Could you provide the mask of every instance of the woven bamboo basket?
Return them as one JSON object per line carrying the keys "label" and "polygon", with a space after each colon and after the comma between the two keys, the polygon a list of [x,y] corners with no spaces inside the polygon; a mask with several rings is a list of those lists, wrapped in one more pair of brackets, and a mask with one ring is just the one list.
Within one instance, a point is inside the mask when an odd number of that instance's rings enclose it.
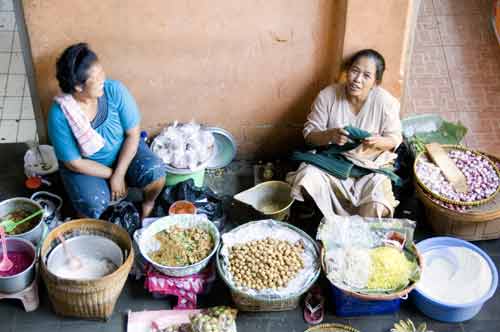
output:
{"label": "woven bamboo basket", "polygon": [[[277,299],[265,299],[244,293],[233,286],[229,279],[224,273],[224,271],[220,257],[220,250],[223,248],[220,246],[216,255],[216,261],[218,273],[230,290],[233,301],[236,307],[241,311],[257,312],[278,311],[282,311],[293,310],[299,305],[302,295],[309,290],[318,278],[320,273],[320,269],[317,270],[313,278],[303,288],[299,293]],[[286,227],[292,229],[300,234],[304,238],[313,243],[317,253],[319,254],[319,248],[316,242],[301,230],[287,223],[281,223]],[[234,229],[233,231],[241,227],[245,227],[250,224],[260,222],[258,221],[248,223],[244,224]]]}
{"label": "woven bamboo basket", "polygon": [[[420,152],[416,157],[414,162],[413,171],[415,180],[418,186],[433,197],[443,202],[451,204],[466,206],[477,206],[485,204],[494,199],[500,191],[500,186],[498,186],[496,191],[493,194],[486,198],[481,200],[467,202],[461,201],[452,200],[445,197],[436,193],[431,190],[423,183],[420,180],[416,175],[416,166],[419,160],[426,152]],[[475,150],[470,149],[463,146],[457,145],[442,145],[442,147],[445,151],[454,150],[470,151],[476,154],[481,155],[485,157],[490,161],[496,172],[500,178],[500,172],[494,162],[492,162],[488,155]]]}
{"label": "woven bamboo basket", "polygon": [[[366,301],[389,301],[397,299],[406,299],[411,291],[415,288],[417,284],[416,282],[412,282],[412,283],[402,290],[398,292],[390,294],[365,294],[352,291],[344,289],[338,287],[343,293],[349,296]],[[417,249],[414,243],[412,246],[417,256],[417,261],[421,271],[422,269],[422,258]],[[325,256],[326,253],[323,246],[321,248],[321,266],[326,275],[326,268],[324,264]]]}
{"label": "woven bamboo basket", "polygon": [[[109,222],[92,219],[78,219],[61,225],[50,232],[44,241],[41,248],[41,258],[40,271],[45,284],[55,313],[61,316],[68,316],[89,319],[106,320],[112,315],[115,305],[130,271],[134,258],[134,254],[131,240],[127,232],[120,227]],[[104,236],[112,240],[121,248],[124,255],[124,263],[114,272],[101,278],[90,280],[72,280],[60,278],[50,272],[47,267],[47,259],[51,250],[60,243],[57,238],[57,234],[67,234],[65,237],[87,234]]]}
{"label": "woven bamboo basket", "polygon": [[360,331],[350,326],[348,326],[341,324],[332,323],[328,323],[326,324],[320,324],[309,328],[305,331],[303,332],[360,332]]}
{"label": "woven bamboo basket", "polygon": [[500,195],[497,195],[492,201],[480,206],[475,206],[463,212],[452,210],[442,206],[431,199],[428,194],[424,192],[420,186],[416,186],[416,192],[417,196],[424,205],[427,223],[431,226],[433,232],[439,235],[445,235],[457,237],[467,240],[472,241],[494,239],[500,238]]}

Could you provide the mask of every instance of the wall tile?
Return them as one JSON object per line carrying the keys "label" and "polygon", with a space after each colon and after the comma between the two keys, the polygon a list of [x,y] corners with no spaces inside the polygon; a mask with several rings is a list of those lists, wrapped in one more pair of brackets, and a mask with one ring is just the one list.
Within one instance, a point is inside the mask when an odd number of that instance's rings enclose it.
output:
{"label": "wall tile", "polygon": [[458,80],[469,85],[500,85],[500,76],[498,73],[500,66],[500,48],[495,45],[481,45],[474,47],[456,47],[448,46],[444,47],[447,62],[451,80]]}
{"label": "wall tile", "polygon": [[7,83],[6,85],[8,75],[4,74],[0,74],[0,97],[2,97],[6,95],[6,89]]}
{"label": "wall tile", "polygon": [[498,74],[498,68],[500,68],[500,49],[491,45],[483,45],[471,48],[453,47],[445,47],[444,49],[446,56],[451,80],[456,98],[457,104],[461,105],[462,110],[468,111],[483,110],[487,108],[491,108],[500,112],[500,77]]}
{"label": "wall tile", "polygon": [[17,32],[13,32],[14,37],[12,51],[17,52],[21,52],[21,45],[20,41],[19,32],[15,31]]}
{"label": "wall tile", "polygon": [[14,52],[16,53],[12,53],[12,54],[9,71],[10,74],[24,74],[26,73],[23,55],[21,52]]}
{"label": "wall tile", "polygon": [[468,112],[457,112],[459,120],[463,123],[465,123],[471,134],[494,134],[497,130],[497,123],[498,115],[496,112],[466,111]]}
{"label": "wall tile", "polygon": [[35,140],[36,132],[36,124],[35,120],[21,120],[19,123],[19,128],[17,138],[17,142],[22,142],[31,141]]}
{"label": "wall tile", "polygon": [[412,55],[411,64],[411,69],[410,76],[413,78],[440,78],[448,76],[448,69],[443,49],[439,46],[434,47],[420,47],[415,49]]}
{"label": "wall tile", "polygon": [[24,97],[23,100],[22,104],[22,108],[21,119],[35,119],[33,107],[31,98],[29,97]]}
{"label": "wall tile", "polygon": [[482,5],[480,0],[433,0],[435,15],[468,15],[481,14]]}
{"label": "wall tile", "polygon": [[447,78],[410,78],[408,83],[411,90],[411,101],[413,104],[414,111],[417,113],[439,113],[445,111],[452,112],[457,110],[453,89],[450,80]]}
{"label": "wall tile", "polygon": [[13,32],[9,31],[0,31],[0,52],[10,52],[11,50],[13,34]]}
{"label": "wall tile", "polygon": [[9,96],[23,96],[24,91],[25,75],[9,75],[8,77],[7,84],[7,88],[6,95]]}
{"label": "wall tile", "polygon": [[0,73],[5,74],[7,74],[9,69],[9,65],[11,53],[0,53]]}
{"label": "wall tile", "polygon": [[15,19],[14,12],[8,11],[10,12],[0,12],[0,31],[14,31],[15,27]]}
{"label": "wall tile", "polygon": [[24,91],[24,96],[26,96],[31,97],[31,93],[29,83],[27,79],[25,84]]}
{"label": "wall tile", "polygon": [[13,120],[2,120],[4,121],[0,121],[0,142],[3,143],[12,143],[16,142],[17,137],[18,123],[17,121]]}
{"label": "wall tile", "polygon": [[467,134],[467,143],[469,147],[475,149],[486,150],[490,152],[494,149],[498,150],[498,148],[500,145],[500,140],[495,132],[489,133],[475,133],[471,131],[471,132]]}
{"label": "wall tile", "polygon": [[14,9],[13,4],[13,0],[0,0],[0,11],[13,11]]}
{"label": "wall tile", "polygon": [[417,50],[423,47],[432,46],[440,46],[441,42],[440,33],[436,17],[434,16],[423,16],[418,18],[417,23],[415,34],[415,44],[414,49]]}
{"label": "wall tile", "polygon": [[5,97],[3,111],[2,120],[8,119],[11,120],[21,119],[22,104],[22,97]]}
{"label": "wall tile", "polygon": [[440,35],[443,45],[460,45],[466,47],[475,46],[479,44],[490,44],[494,42],[494,37],[492,32],[489,28],[490,22],[490,16],[478,15],[472,15],[468,16],[462,15],[460,16],[437,16],[437,18]]}

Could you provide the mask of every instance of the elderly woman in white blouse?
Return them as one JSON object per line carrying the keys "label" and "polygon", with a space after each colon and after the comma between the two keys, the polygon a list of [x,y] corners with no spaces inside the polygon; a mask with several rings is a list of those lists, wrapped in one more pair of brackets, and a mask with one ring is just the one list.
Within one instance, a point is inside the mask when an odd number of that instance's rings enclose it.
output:
{"label": "elderly woman in white blouse", "polygon": [[[394,151],[402,141],[402,133],[399,115],[400,105],[398,100],[380,86],[385,68],[385,59],[376,51],[368,49],[357,52],[343,65],[346,72],[346,82],[342,84],[330,85],[320,92],[312,106],[303,130],[304,138],[309,145],[319,147],[334,144],[341,146],[351,141],[345,127],[350,126],[363,130],[371,134],[355,149],[342,153],[344,157],[354,164],[369,169],[377,169],[389,166],[397,156]],[[356,214],[367,217],[391,217],[398,202],[393,195],[391,181],[386,175],[375,172],[359,177],[338,178],[320,168],[307,163],[302,163],[297,171],[288,174],[287,181],[293,186],[292,195],[302,202],[307,195],[311,197],[325,217],[333,215],[351,215]]]}

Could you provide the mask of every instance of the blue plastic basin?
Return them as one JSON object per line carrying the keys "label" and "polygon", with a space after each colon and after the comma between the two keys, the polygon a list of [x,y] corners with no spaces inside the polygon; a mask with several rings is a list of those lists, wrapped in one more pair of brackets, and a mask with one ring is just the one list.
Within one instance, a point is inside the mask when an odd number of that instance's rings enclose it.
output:
{"label": "blue plastic basin", "polygon": [[484,303],[494,295],[498,284],[498,272],[496,266],[488,255],[474,244],[460,239],[449,237],[435,237],[420,242],[416,245],[421,255],[424,255],[427,251],[444,247],[463,247],[471,249],[481,255],[487,262],[492,272],[492,283],[489,292],[476,301],[462,304],[451,304],[440,301],[421,292],[417,283],[415,290],[410,293],[410,297],[420,311],[429,317],[433,319],[445,322],[462,322],[473,318],[481,309]]}

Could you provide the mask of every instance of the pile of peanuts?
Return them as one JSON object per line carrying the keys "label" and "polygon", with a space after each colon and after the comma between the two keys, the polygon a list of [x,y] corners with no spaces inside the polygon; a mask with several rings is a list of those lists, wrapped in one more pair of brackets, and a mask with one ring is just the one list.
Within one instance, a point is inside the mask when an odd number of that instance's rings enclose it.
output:
{"label": "pile of peanuts", "polygon": [[302,241],[297,241],[294,245],[288,241],[268,238],[249,242],[231,247],[229,253],[229,268],[237,287],[242,286],[258,290],[267,289],[275,289],[283,287],[287,287],[289,281],[293,279],[296,275],[304,266],[304,262],[301,255],[304,250],[304,245]]}

